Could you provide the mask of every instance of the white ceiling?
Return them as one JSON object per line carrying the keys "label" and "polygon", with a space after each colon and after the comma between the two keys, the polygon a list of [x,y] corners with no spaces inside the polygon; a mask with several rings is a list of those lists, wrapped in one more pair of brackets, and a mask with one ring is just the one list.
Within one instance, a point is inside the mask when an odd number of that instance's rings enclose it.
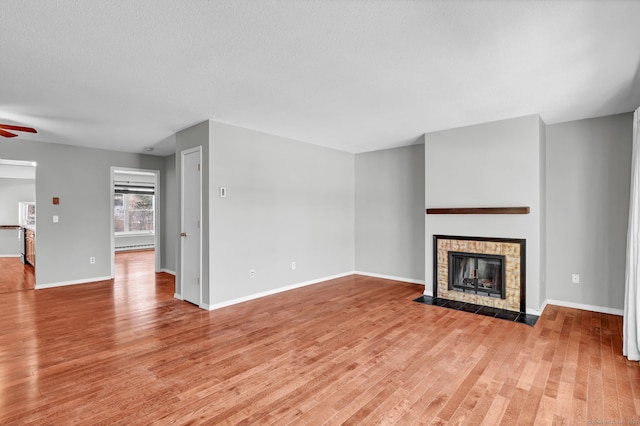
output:
{"label": "white ceiling", "polygon": [[37,127],[40,133],[23,138],[141,153],[144,147],[155,147],[154,154],[165,155],[174,151],[175,132],[202,121],[212,119],[351,152],[361,152],[410,144],[426,132],[536,113],[550,123],[631,111],[640,105],[640,1],[602,0],[529,1],[255,0],[119,0],[1,0],[0,9],[0,122]]}

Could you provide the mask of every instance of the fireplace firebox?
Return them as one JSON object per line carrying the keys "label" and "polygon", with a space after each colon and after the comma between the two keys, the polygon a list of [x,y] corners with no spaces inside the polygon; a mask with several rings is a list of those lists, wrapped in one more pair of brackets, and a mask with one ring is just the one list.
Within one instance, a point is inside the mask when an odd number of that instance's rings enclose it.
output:
{"label": "fireplace firebox", "polygon": [[471,253],[448,251],[449,270],[448,289],[454,291],[459,291],[465,293],[478,294],[490,297],[505,299],[505,256],[501,255],[492,255],[477,253]]}
{"label": "fireplace firebox", "polygon": [[438,235],[433,235],[433,298],[442,299],[516,312],[526,312],[526,243],[525,239]]}

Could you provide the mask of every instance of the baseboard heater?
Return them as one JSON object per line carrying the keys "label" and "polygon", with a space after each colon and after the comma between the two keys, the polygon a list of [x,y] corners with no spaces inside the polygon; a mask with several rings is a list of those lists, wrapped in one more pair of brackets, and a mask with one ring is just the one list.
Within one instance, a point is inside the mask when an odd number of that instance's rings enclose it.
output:
{"label": "baseboard heater", "polygon": [[154,244],[139,244],[137,245],[131,245],[119,246],[115,248],[116,253],[117,252],[122,251],[129,251],[140,250],[153,249],[155,248]]}

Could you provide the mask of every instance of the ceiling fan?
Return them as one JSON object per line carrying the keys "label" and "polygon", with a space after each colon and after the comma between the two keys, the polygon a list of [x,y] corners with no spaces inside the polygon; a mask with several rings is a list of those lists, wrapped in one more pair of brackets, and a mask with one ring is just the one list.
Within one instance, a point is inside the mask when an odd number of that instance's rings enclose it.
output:
{"label": "ceiling fan", "polygon": [[0,124],[0,135],[7,138],[12,138],[18,136],[18,135],[7,130],[33,133],[37,133],[36,129],[29,127],[19,126],[4,124]]}

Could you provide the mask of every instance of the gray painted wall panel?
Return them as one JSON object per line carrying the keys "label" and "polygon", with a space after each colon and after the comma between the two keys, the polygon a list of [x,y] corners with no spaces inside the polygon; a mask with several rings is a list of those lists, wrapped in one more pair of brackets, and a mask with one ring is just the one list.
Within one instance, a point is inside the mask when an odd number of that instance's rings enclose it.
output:
{"label": "gray painted wall panel", "polygon": [[19,202],[35,202],[35,179],[0,178],[0,225],[19,225],[19,215],[18,208]]}
{"label": "gray painted wall panel", "polygon": [[546,125],[540,118],[539,123],[540,147],[539,162],[540,160],[540,209],[542,213],[540,220],[540,296],[541,303],[547,300],[547,237],[548,228],[547,221],[548,221],[547,214],[548,210],[547,197],[547,183],[548,179],[547,172],[547,148]]}
{"label": "gray painted wall panel", "polygon": [[[110,276],[111,243],[110,224],[112,191],[110,187],[111,166],[162,170],[162,157],[125,153],[66,145],[38,142],[21,139],[19,144],[14,141],[0,140],[0,158],[37,162],[36,175],[37,228],[36,249],[36,284],[42,285],[95,279]],[[60,197],[60,205],[53,205],[51,201],[52,197]],[[89,256],[96,256],[96,264],[89,264]],[[59,223],[53,223],[52,215],[59,215]]]}
{"label": "gray painted wall panel", "polygon": [[[243,128],[211,121],[211,233],[212,303],[218,303],[354,270],[354,155]],[[226,186],[228,195],[225,199],[218,196],[219,186]],[[256,269],[256,278],[249,278],[249,269]],[[290,268],[294,260],[297,264],[296,271]]]}
{"label": "gray painted wall panel", "polygon": [[365,153],[355,155],[355,198],[356,208],[355,266],[357,271],[391,276],[414,280],[424,281],[425,270],[424,219],[425,209],[424,144]]}
{"label": "gray painted wall panel", "polygon": [[[563,123],[547,126],[547,228],[547,299],[618,309],[623,309],[625,277],[626,236],[629,202],[632,136],[632,113]],[[571,281],[571,273],[580,273],[581,284],[573,284]]]}
{"label": "gray painted wall panel", "polygon": [[530,213],[526,215],[426,215],[426,270],[427,280],[426,291],[430,294],[432,290],[433,252],[432,237],[436,234],[488,237],[523,238],[527,240],[526,298],[528,310],[538,310],[542,304],[542,273],[540,256],[543,252],[541,245],[541,222],[545,212],[542,207],[543,192],[540,186],[544,179],[541,155],[543,139],[542,126],[539,116],[532,115],[511,119],[425,134],[425,161],[426,191],[425,200],[427,208],[468,207],[497,207],[530,206]]}

